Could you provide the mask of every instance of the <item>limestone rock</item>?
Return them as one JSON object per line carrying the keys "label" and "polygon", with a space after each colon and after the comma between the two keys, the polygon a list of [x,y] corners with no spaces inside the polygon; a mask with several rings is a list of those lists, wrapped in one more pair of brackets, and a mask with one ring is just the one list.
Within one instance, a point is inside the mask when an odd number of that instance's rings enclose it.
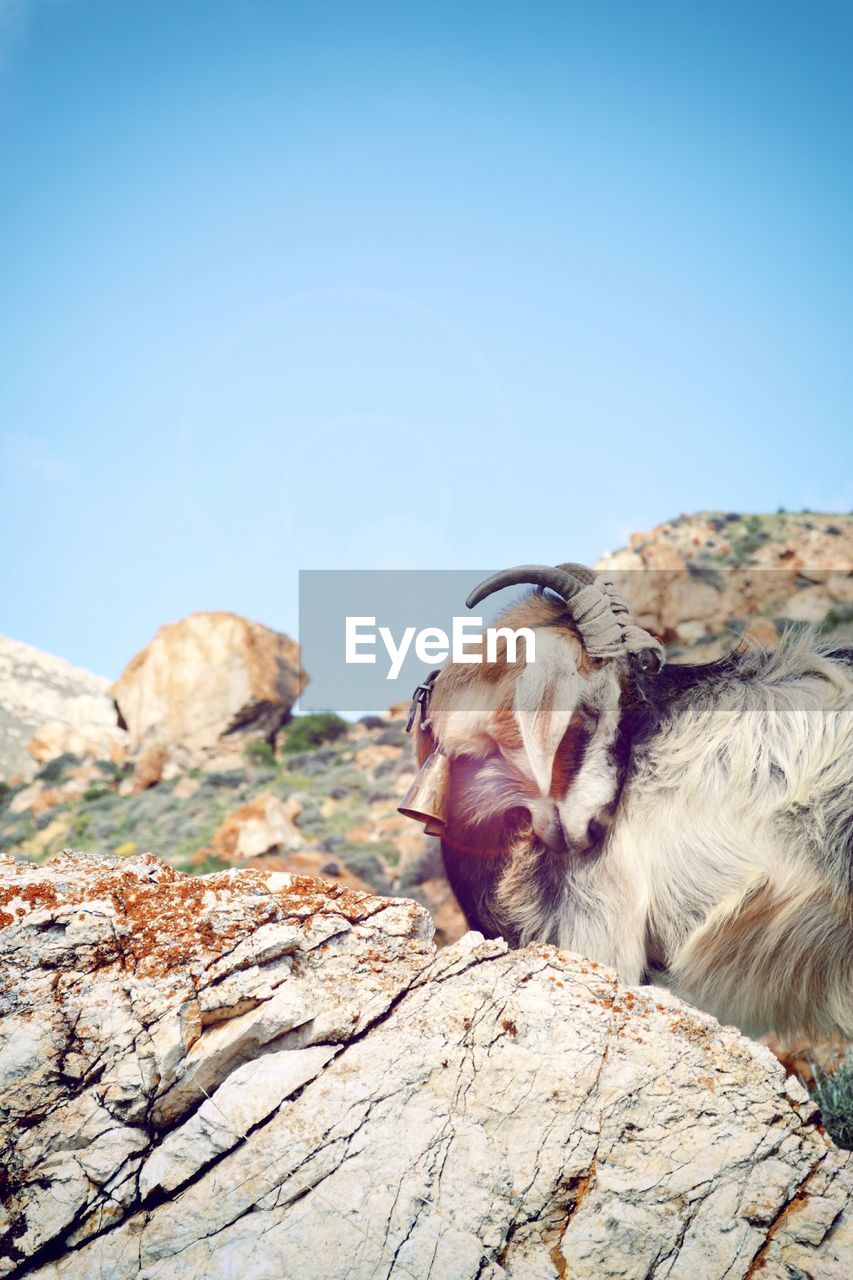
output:
{"label": "limestone rock", "polygon": [[7,1162],[0,1272],[56,1280],[262,1277],[534,1280],[538,1277],[778,1280],[796,1275],[838,1280],[853,1270],[853,1173],[850,1156],[834,1148],[819,1127],[814,1105],[767,1050],[655,988],[621,988],[611,971],[543,945],[516,952],[471,933],[437,954],[427,913],[413,903],[361,895],[310,879],[245,870],[187,879],[150,856],[123,861],[66,854],[39,868],[0,858],[0,936],[6,979],[1,990],[0,1133]]}
{"label": "limestone rock", "polygon": [[456,941],[466,933],[467,927],[464,915],[446,878],[442,875],[423,880],[419,887],[434,922],[436,933],[436,941],[438,945],[446,945]]}
{"label": "limestone rock", "polygon": [[244,865],[262,872],[285,872],[296,876],[318,878],[347,888],[370,894],[374,892],[373,888],[365,881],[328,853],[317,849],[299,849],[283,854],[267,854],[248,859]]}
{"label": "limestone rock", "polygon": [[131,784],[131,793],[137,793],[153,786],[161,781],[166,763],[168,759],[168,750],[164,745],[157,743],[151,743],[143,749],[135,766]]}
{"label": "limestone rock", "polygon": [[695,644],[707,636],[719,635],[735,622],[746,624],[750,619],[771,626],[775,617],[797,622],[822,623],[835,612],[848,619],[853,598],[853,517],[840,515],[780,514],[742,516],[736,513],[702,513],[667,522],[646,533],[632,534],[629,547],[606,554],[595,566],[611,577],[629,604],[636,621],[666,641]]}
{"label": "limestone rock", "polygon": [[[83,758],[108,760],[117,765],[123,764],[127,754],[127,736],[116,723],[98,726],[90,724],[81,729],[55,720],[40,727],[27,744],[27,752],[40,765],[65,754],[70,754]],[[116,719],[115,709],[111,704],[107,714]]]}
{"label": "limestone rock", "polygon": [[[31,646],[0,637],[0,781],[16,775],[31,777],[36,765],[67,751],[112,759],[123,751],[123,736],[118,728],[114,703],[109,694],[108,681]],[[32,754],[26,749],[30,742]]]}
{"label": "limestone rock", "polygon": [[387,744],[369,744],[355,753],[354,762],[357,767],[367,772],[373,773],[378,765],[391,761],[397,761],[403,754],[403,747]]}
{"label": "limestone rock", "polygon": [[232,613],[196,613],[181,621],[161,627],[149,645],[133,658],[111,689],[135,748],[155,742],[193,750],[215,747],[223,736],[244,731],[254,735],[275,733],[287,717],[306,679],[299,665],[297,644],[289,637]]}
{"label": "limestone rock", "polygon": [[779,630],[771,620],[759,617],[751,620],[743,638],[743,644],[752,645],[768,649],[775,648],[779,641],[780,635]]}
{"label": "limestone rock", "polygon": [[271,794],[260,794],[226,818],[212,838],[211,847],[214,853],[227,858],[237,860],[298,849],[305,843],[294,822],[301,811],[301,803],[295,795],[283,800]]}

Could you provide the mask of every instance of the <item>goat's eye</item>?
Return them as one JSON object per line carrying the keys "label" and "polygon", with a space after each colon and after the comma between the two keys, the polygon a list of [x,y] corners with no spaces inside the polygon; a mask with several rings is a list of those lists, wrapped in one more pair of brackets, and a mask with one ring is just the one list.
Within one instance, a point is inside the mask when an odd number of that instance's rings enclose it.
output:
{"label": "goat's eye", "polygon": [[585,725],[588,729],[593,730],[597,727],[601,718],[601,712],[594,708],[583,706],[580,709],[580,713]]}

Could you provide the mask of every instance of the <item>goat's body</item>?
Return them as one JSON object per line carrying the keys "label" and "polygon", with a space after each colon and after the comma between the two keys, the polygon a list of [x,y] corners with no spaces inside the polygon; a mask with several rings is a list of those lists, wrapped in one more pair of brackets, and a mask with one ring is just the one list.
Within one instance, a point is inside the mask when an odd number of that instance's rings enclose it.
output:
{"label": "goat's body", "polygon": [[853,1032],[853,652],[824,653],[808,635],[787,638],[771,653],[751,651],[702,668],[671,667],[632,695],[623,709],[622,740],[628,763],[614,823],[599,847],[581,854],[555,854],[524,830],[495,857],[474,859],[444,843],[447,871],[473,927],[505,935],[517,945],[545,940],[616,968],[624,982],[638,983],[658,973],[677,993],[753,1034],[769,1028]]}

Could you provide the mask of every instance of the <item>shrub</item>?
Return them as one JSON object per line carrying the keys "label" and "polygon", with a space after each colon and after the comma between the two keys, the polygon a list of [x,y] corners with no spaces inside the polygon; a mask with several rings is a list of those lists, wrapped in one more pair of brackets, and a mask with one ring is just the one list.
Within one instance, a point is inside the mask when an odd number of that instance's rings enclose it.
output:
{"label": "shrub", "polygon": [[723,574],[717,565],[695,560],[687,560],[688,575],[693,579],[708,585],[719,591],[724,590],[725,580]]}
{"label": "shrub", "polygon": [[95,761],[95,766],[98,770],[108,781],[116,784],[121,781],[123,777],[128,776],[132,773],[133,767],[127,762],[123,764],[116,763],[111,760],[105,759],[99,759]]}
{"label": "shrub", "polygon": [[346,734],[348,730],[348,723],[332,711],[301,716],[294,719],[286,729],[283,750],[288,753],[305,751],[335,740]]}
{"label": "shrub", "polygon": [[210,789],[239,787],[245,780],[244,772],[240,769],[236,769],[223,772],[213,772],[202,775],[204,779],[204,787]]}
{"label": "shrub", "polygon": [[70,753],[66,753],[48,760],[35,776],[38,780],[47,783],[55,783],[61,781],[68,770],[82,763],[80,757]]}
{"label": "shrub", "polygon": [[834,1074],[828,1076],[816,1065],[814,1070],[813,1096],[821,1110],[824,1127],[837,1146],[853,1150],[853,1055],[850,1055]]}
{"label": "shrub", "polygon": [[85,839],[88,833],[91,819],[88,814],[78,813],[73,816],[70,828],[70,834],[75,841],[81,841]]}
{"label": "shrub", "polygon": [[823,623],[827,626],[831,626],[842,625],[853,621],[853,603],[849,602],[837,601],[830,609],[825,616]]}
{"label": "shrub", "polygon": [[205,856],[196,856],[192,858],[191,873],[195,875],[205,875],[224,870],[233,869],[233,864],[213,853],[209,853]]}
{"label": "shrub", "polygon": [[248,762],[255,767],[271,767],[275,765],[276,761],[275,751],[270,742],[263,738],[256,738],[248,741],[244,749],[244,754]]}
{"label": "shrub", "polygon": [[99,800],[106,796],[113,794],[109,788],[97,784],[93,784],[86,789],[83,794],[83,800],[87,802],[91,802]]}

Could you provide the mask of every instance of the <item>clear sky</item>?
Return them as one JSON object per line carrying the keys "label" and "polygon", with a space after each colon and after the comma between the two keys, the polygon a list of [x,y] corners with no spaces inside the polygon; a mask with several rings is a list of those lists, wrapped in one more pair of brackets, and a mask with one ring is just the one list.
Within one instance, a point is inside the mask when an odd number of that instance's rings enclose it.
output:
{"label": "clear sky", "polygon": [[541,3],[309,4],[253,0],[0,0],[0,630],[112,677],[163,623],[198,609],[227,608],[295,632],[298,568],[457,568],[594,558],[636,530],[694,509],[852,508],[853,5],[820,0]]}

